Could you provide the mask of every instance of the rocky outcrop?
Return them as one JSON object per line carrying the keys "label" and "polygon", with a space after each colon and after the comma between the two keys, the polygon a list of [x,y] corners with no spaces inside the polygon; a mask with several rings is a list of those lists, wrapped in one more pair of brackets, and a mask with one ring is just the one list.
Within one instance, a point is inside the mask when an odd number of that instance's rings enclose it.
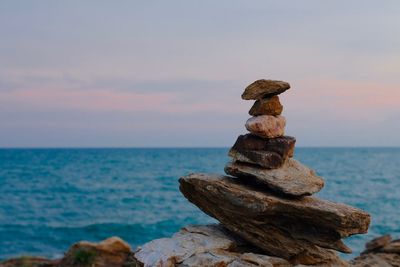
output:
{"label": "rocky outcrop", "polygon": [[[186,226],[170,238],[163,238],[152,241],[138,248],[135,255],[138,266],[145,266],[172,267],[176,266],[183,267],[205,266],[210,267],[270,267],[277,266],[282,267],[307,266],[297,264],[278,257],[269,256],[262,253],[254,247],[225,228],[221,225],[198,225],[198,226]],[[380,245],[372,250],[367,249],[358,257],[348,262],[341,259],[328,250],[330,261],[326,263],[322,263],[311,265],[317,267],[338,267],[342,266],[357,267],[400,267],[400,240],[388,241],[386,236],[372,240],[365,246],[369,247],[378,242]]]}
{"label": "rocky outcrop", "polygon": [[23,256],[21,257],[15,258],[0,262],[0,267],[56,267],[59,261],[57,260],[52,260],[40,257]]}
{"label": "rocky outcrop", "polygon": [[384,235],[384,236],[374,239],[366,244],[366,249],[361,255],[350,262],[351,266],[360,267],[389,267],[391,266],[400,267],[400,239],[392,241],[391,235]]}
{"label": "rocky outcrop", "polygon": [[273,96],[271,97],[257,100],[249,111],[249,115],[253,116],[266,115],[272,115],[274,116],[279,115],[282,113],[283,107],[279,100],[279,96]]}
{"label": "rocky outcrop", "polygon": [[293,157],[296,138],[287,136],[269,139],[266,139],[250,134],[240,135],[234,145],[230,150],[228,155],[237,161],[254,164],[264,168],[271,169],[281,167],[289,157]]}
{"label": "rocky outcrop", "polygon": [[95,243],[84,241],[75,244],[69,249],[64,257],[57,266],[63,267],[72,266],[79,264],[86,266],[106,267],[113,266],[124,266],[131,252],[131,248],[126,242],[121,239],[117,237],[111,237],[99,243]]}
{"label": "rocky outcrop", "polygon": [[[364,252],[364,253],[368,253],[370,252],[379,250],[391,244],[392,239],[391,235],[383,235],[383,236],[376,238],[366,243],[366,249]],[[400,253],[400,250],[399,251]]]}
{"label": "rocky outcrop", "polygon": [[15,267],[19,266],[24,267],[87,267],[91,266],[100,267],[134,267],[139,266],[133,257],[133,253],[129,245],[121,239],[117,237],[111,237],[99,243],[95,243],[84,241],[79,242],[71,246],[62,259],[52,260],[34,257],[22,257],[8,260],[4,262],[0,263],[0,267]]}
{"label": "rocky outcrop", "polygon": [[253,134],[265,138],[271,138],[280,137],[284,135],[285,131],[286,120],[283,116],[277,115],[279,116],[262,115],[260,116],[252,117],[248,119],[245,125],[246,129]]}
{"label": "rocky outcrop", "polygon": [[282,194],[294,197],[309,195],[311,195],[321,190],[324,185],[323,179],[315,174],[315,172],[297,161],[289,158],[281,168],[269,170],[253,165],[237,161],[228,163],[225,167],[225,172],[230,175],[237,177],[246,178],[250,179],[251,178],[265,185],[272,190]]}
{"label": "rocky outcrop", "polygon": [[283,93],[284,92],[290,88],[290,87],[289,83],[282,81],[272,80],[260,79],[247,86],[241,97],[245,100],[256,100],[266,98]]}
{"label": "rocky outcrop", "polygon": [[[104,250],[104,244],[111,243],[110,247],[105,249],[109,254],[112,250],[117,255],[124,254],[125,261],[121,263],[121,257],[114,255],[115,263],[110,256],[107,260],[107,267],[142,267],[146,266],[157,267],[282,267],[306,266],[294,264],[285,259],[268,255],[261,251],[219,224],[208,225],[186,226],[171,237],[158,239],[149,242],[136,249],[136,251],[127,253],[126,243],[122,241],[123,246],[117,245],[121,239],[111,238],[118,242],[103,242],[102,249],[99,249],[99,244],[80,242],[72,246],[65,254],[64,259],[53,260],[37,257],[21,257],[0,262],[0,267],[81,267],[104,266],[104,261],[98,261],[92,252],[101,258]],[[374,249],[367,249],[357,258],[349,262],[345,262],[336,256],[326,263],[311,265],[317,267],[337,267],[341,266],[370,267],[379,267],[400,266],[400,240],[388,241],[387,236],[368,242],[367,246]]]}
{"label": "rocky outcrop", "polygon": [[353,234],[366,232],[370,221],[369,215],[361,210],[345,205],[322,200],[312,197],[305,197],[298,199],[288,199],[277,196],[252,184],[245,184],[241,180],[224,176],[203,174],[193,174],[180,179],[180,189],[186,198],[206,213],[221,222],[224,226],[250,243],[258,247],[268,254],[280,257],[289,260],[293,263],[310,264],[317,264],[326,263],[336,259],[336,254],[328,249],[333,249],[344,252],[350,252],[349,248],[345,246],[341,239]]}

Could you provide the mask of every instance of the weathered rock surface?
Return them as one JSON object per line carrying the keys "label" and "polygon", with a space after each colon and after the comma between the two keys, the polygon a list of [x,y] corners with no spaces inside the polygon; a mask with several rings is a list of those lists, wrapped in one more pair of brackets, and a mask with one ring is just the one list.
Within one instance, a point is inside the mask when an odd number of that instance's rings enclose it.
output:
{"label": "weathered rock surface", "polygon": [[389,253],[395,253],[400,254],[400,239],[398,239],[391,242],[391,243],[385,246],[381,249],[382,252]]}
{"label": "weathered rock surface", "polygon": [[236,161],[248,163],[261,165],[262,167],[270,169],[274,169],[278,168],[282,166],[284,162],[284,159],[278,154],[274,152],[260,151],[242,151],[240,152],[234,149],[231,149],[228,155],[231,157]]}
{"label": "weathered rock surface", "polygon": [[288,158],[293,156],[296,138],[287,136],[269,139],[261,138],[251,134],[247,134],[245,135],[240,135],[233,146],[230,150],[228,155],[237,161],[255,164],[265,168],[276,168],[281,167]]}
{"label": "weathered rock surface", "polygon": [[224,176],[204,174],[193,174],[180,178],[180,189],[187,199],[209,215],[217,219],[227,228],[255,246],[260,248],[268,254],[284,258],[296,264],[319,264],[336,261],[338,256],[330,249],[346,252],[350,252],[349,248],[345,246],[341,239],[353,234],[366,232],[370,222],[370,216],[361,210],[345,205],[322,200],[312,197],[304,197],[300,199],[285,199],[263,190],[252,184],[244,184],[242,180]]}
{"label": "weathered rock surface", "polygon": [[85,266],[108,267],[134,267],[139,266],[134,259],[131,259],[132,253],[130,246],[123,240],[117,237],[111,237],[99,243],[94,243],[83,241],[77,243],[71,246],[69,250],[65,253],[64,258],[53,260],[35,257],[22,257],[8,260],[0,263],[0,267],[15,267],[19,266],[24,267],[81,267]]}
{"label": "weathered rock surface", "polygon": [[16,258],[7,260],[2,262],[0,262],[0,267],[53,267],[57,266],[58,262],[57,260],[52,260],[44,258],[38,257],[23,256],[23,257]]}
{"label": "weathered rock surface", "polygon": [[260,116],[252,117],[248,119],[245,125],[246,129],[253,134],[265,138],[272,138],[279,137],[283,136],[285,131],[286,121],[285,117],[278,115],[279,116],[262,115]]}
{"label": "weathered rock surface", "polygon": [[316,175],[314,171],[303,165],[296,160],[289,158],[280,169],[266,169],[255,165],[236,161],[227,163],[225,167],[225,172],[229,175],[242,178],[254,179],[264,184],[273,191],[290,196],[295,197],[310,195],[319,191],[323,188],[324,182],[322,178]]}
{"label": "weathered rock surface", "polygon": [[121,239],[117,237],[111,237],[99,243],[95,243],[84,241],[74,244],[68,251],[64,257],[57,266],[63,267],[72,266],[85,266],[108,267],[112,266],[116,267],[120,266],[124,266],[131,252],[131,248],[126,242]]}
{"label": "weathered rock surface", "polygon": [[283,110],[283,107],[279,100],[279,96],[271,96],[273,97],[260,99],[255,102],[252,107],[249,111],[249,115],[253,116],[266,115],[271,115],[275,116],[281,114]]}
{"label": "weathered rock surface", "polygon": [[[213,224],[215,225],[208,225],[186,226],[170,238],[157,239],[145,244],[137,249],[136,253],[130,252],[129,258],[120,266],[120,261],[108,263],[110,267],[141,267],[145,266],[170,267],[197,267],[201,266],[214,267],[291,267],[310,266],[308,265],[295,265],[284,259],[263,254],[257,249],[225,228],[221,225]],[[390,236],[387,235],[371,241],[368,246],[379,243],[379,246],[372,250],[367,249],[359,256],[348,263],[338,258],[327,263],[322,263],[311,266],[318,267],[336,267],[340,266],[369,267],[388,267],[395,266],[400,267],[400,240],[386,242]],[[99,266],[92,262],[88,264],[85,259],[91,259],[81,252],[74,255],[76,260],[65,265],[61,265],[61,260],[53,260],[37,257],[31,257],[25,256],[7,260],[0,262],[0,267],[70,267]],[[67,252],[66,257],[72,257]],[[386,244],[381,247],[380,244]]]}
{"label": "weathered rock surface", "polygon": [[366,251],[373,251],[384,247],[388,245],[389,245],[392,240],[392,237],[389,235],[384,235],[370,241],[367,243],[366,244]]}
{"label": "weathered rock surface", "polygon": [[393,266],[400,267],[400,240],[392,240],[391,235],[385,235],[371,241],[366,244],[366,249],[361,255],[350,262],[351,266],[364,267],[364,266],[375,267],[380,267]]}
{"label": "weathered rock surface", "polygon": [[206,225],[204,226],[188,226],[182,229],[170,238],[165,238],[154,240],[140,247],[135,253],[135,258],[145,267],[150,267],[157,266],[161,267],[186,266],[208,266],[223,267],[246,266],[250,267],[261,266],[282,266],[280,267],[292,266],[289,262],[283,259],[254,253],[254,249],[230,233],[223,227],[219,225]]}
{"label": "weathered rock surface", "polygon": [[400,255],[398,254],[384,253],[370,253],[372,254],[368,254],[362,255],[358,257],[350,263],[350,266],[361,267],[400,267]]}
{"label": "weathered rock surface", "polygon": [[231,147],[239,151],[247,150],[260,151],[270,151],[275,152],[286,158],[287,157],[293,157],[296,139],[290,136],[286,136],[268,139],[262,138],[252,134],[247,134],[245,135],[240,135],[237,139],[233,147]]}
{"label": "weathered rock surface", "polygon": [[245,90],[241,97],[245,100],[256,100],[273,96],[282,93],[290,88],[290,87],[289,83],[282,81],[261,79],[254,82],[245,88]]}

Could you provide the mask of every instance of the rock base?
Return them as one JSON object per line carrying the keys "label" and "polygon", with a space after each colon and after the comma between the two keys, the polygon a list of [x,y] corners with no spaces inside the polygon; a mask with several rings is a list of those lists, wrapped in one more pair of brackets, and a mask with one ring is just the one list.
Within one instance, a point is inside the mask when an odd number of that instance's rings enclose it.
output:
{"label": "rock base", "polygon": [[[196,266],[219,267],[254,267],[258,266],[269,267],[282,267],[301,266],[295,265],[289,261],[284,259],[263,254],[257,249],[244,241],[220,225],[205,225],[203,226],[189,226],[182,229],[171,238],[164,238],[152,241],[144,245],[137,250],[135,254],[136,260],[145,267],[157,266],[160,267],[192,267]],[[338,266],[349,266],[348,263],[336,256],[330,260],[330,262],[312,266]]]}
{"label": "rock base", "polygon": [[163,238],[151,241],[138,248],[136,252],[132,252],[127,244],[119,238],[110,238],[97,244],[83,241],[75,244],[67,251],[62,259],[54,260],[37,257],[21,257],[0,262],[0,267],[84,267],[88,266],[129,267],[236,267],[290,267],[295,266],[338,267],[343,266],[366,267],[387,267],[391,266],[400,267],[400,240],[392,241],[386,237],[376,239],[367,244],[368,249],[352,261],[348,262],[336,257],[334,261],[313,265],[296,265],[284,259],[263,254],[262,252],[235,235],[221,225],[186,226],[170,238]]}
{"label": "rock base", "polygon": [[287,267],[292,266],[289,262],[283,259],[260,254],[258,254],[256,249],[245,243],[245,242],[231,234],[223,227],[219,225],[207,225],[203,226],[189,226],[182,229],[171,238],[164,238],[152,241],[144,245],[137,250],[134,257],[145,267],[158,266],[162,267],[185,266],[206,266],[237,267],[274,266]]}

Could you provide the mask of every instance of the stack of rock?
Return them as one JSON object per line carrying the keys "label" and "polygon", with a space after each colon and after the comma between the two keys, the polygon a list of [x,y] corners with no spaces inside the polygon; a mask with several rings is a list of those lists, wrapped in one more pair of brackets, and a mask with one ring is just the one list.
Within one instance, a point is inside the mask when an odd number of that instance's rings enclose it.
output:
{"label": "stack of rock", "polygon": [[278,95],[289,89],[290,85],[286,82],[270,80],[258,80],[247,87],[242,95],[244,100],[256,100],[249,112],[252,117],[245,123],[249,134],[239,136],[234,146],[230,149],[229,156],[234,160],[226,165],[225,171],[229,176],[202,174],[191,174],[180,179],[180,189],[186,198],[206,213],[216,219],[225,227],[256,247],[262,250],[265,254],[285,259],[294,264],[317,265],[338,265],[339,259],[334,250],[350,254],[350,249],[341,240],[351,235],[367,232],[370,221],[369,213],[346,205],[319,199],[311,195],[321,190],[324,185],[323,179],[315,174],[315,172],[292,158],[296,141],[294,137],[284,136],[286,121],[281,114],[283,109]]}
{"label": "stack of rock", "polygon": [[251,178],[255,181],[261,182],[276,193],[290,197],[299,197],[319,192],[324,185],[323,179],[319,177],[311,170],[297,161],[293,159],[296,138],[284,135],[286,123],[285,117],[281,116],[283,108],[280,102],[278,94],[282,93],[289,89],[290,85],[286,82],[269,80],[258,80],[247,87],[242,95],[242,99],[249,100],[257,100],[248,113],[253,116],[247,120],[245,125],[250,134],[243,135],[239,136],[236,142],[229,152],[229,156],[234,160],[225,166],[225,172],[229,175],[241,178]]}

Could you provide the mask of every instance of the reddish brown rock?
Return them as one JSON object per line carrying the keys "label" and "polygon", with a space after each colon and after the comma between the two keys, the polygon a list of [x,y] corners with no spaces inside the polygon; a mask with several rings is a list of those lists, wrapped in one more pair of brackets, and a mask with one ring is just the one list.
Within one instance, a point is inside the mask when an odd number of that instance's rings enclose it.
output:
{"label": "reddish brown rock", "polygon": [[234,149],[231,149],[228,155],[234,159],[236,161],[245,163],[256,164],[264,168],[271,169],[275,169],[281,167],[284,163],[284,159],[278,154],[274,152],[260,151],[240,151],[240,152]]}
{"label": "reddish brown rock", "polygon": [[285,125],[286,125],[286,121],[285,117],[278,115],[279,116],[262,115],[260,116],[252,117],[248,119],[245,125],[246,129],[251,133],[264,138],[273,138],[280,137],[284,135]]}
{"label": "reddish brown rock", "polygon": [[99,243],[93,243],[85,241],[80,242],[75,244],[71,247],[57,266],[61,267],[74,266],[85,266],[108,267],[112,266],[117,267],[123,267],[127,261],[129,256],[131,252],[131,248],[126,242],[121,239],[117,237],[111,237]]}
{"label": "reddish brown rock", "polygon": [[278,193],[294,197],[299,197],[307,195],[311,195],[321,190],[324,186],[324,182],[322,178],[316,175],[314,171],[305,166],[293,159],[288,159],[281,168],[273,169],[267,169],[251,164],[239,162],[229,162],[225,167],[225,172],[229,175],[246,179],[253,179],[265,185],[270,189]]}
{"label": "reddish brown rock", "polygon": [[282,81],[261,79],[254,82],[248,86],[246,88],[243,94],[242,95],[242,99],[247,100],[256,100],[269,97],[280,94],[289,89],[290,87],[289,83]]}
{"label": "reddish brown rock", "polygon": [[133,253],[129,245],[121,239],[117,237],[111,237],[99,243],[94,243],[83,241],[77,243],[71,246],[62,259],[52,260],[43,258],[33,257],[21,257],[0,262],[0,267],[15,267],[19,266],[30,267],[81,267],[85,266],[108,267],[140,266],[132,256]]}
{"label": "reddish brown rock", "polygon": [[273,96],[269,98],[264,98],[256,101],[252,107],[249,112],[249,115],[253,116],[266,115],[272,115],[274,116],[279,115],[282,113],[283,107],[280,102],[278,96]]}
{"label": "reddish brown rock", "polygon": [[0,262],[0,267],[57,267],[59,262],[58,260],[52,260],[44,258],[38,257],[22,256],[24,257],[21,257],[10,259]]}
{"label": "reddish brown rock", "polygon": [[400,256],[399,254],[387,253],[371,253],[369,254],[364,254],[351,261],[350,264],[351,267],[400,267]]}
{"label": "reddish brown rock", "polygon": [[387,253],[395,253],[400,254],[400,239],[396,239],[398,240],[393,240],[393,241],[382,248],[381,251]]}
{"label": "reddish brown rock", "polygon": [[255,164],[265,168],[276,168],[281,167],[288,158],[293,156],[296,138],[287,136],[269,139],[261,138],[251,134],[247,134],[245,135],[240,135],[237,139],[234,145],[230,150],[228,155],[237,161]]}
{"label": "reddish brown rock", "polygon": [[290,199],[282,198],[251,184],[246,184],[241,180],[224,176],[204,174],[192,174],[185,177],[180,178],[180,189],[186,198],[206,213],[220,221],[224,226],[247,241],[262,249],[268,254],[287,259],[296,264],[319,264],[332,261],[337,258],[336,254],[328,249],[333,249],[349,253],[349,248],[340,239],[353,234],[367,232],[370,220],[370,215],[356,208],[311,197],[305,197],[298,199]]}
{"label": "reddish brown rock", "polygon": [[372,240],[367,243],[366,244],[366,249],[367,251],[371,251],[379,249],[384,247],[389,244],[392,240],[392,237],[389,235],[385,235],[381,236]]}
{"label": "reddish brown rock", "polygon": [[274,138],[267,139],[258,137],[258,136],[251,134],[244,135],[240,135],[237,139],[233,147],[235,150],[242,151],[246,150],[259,151],[269,151],[277,153],[283,157],[293,157],[296,139],[290,136],[286,136]]}
{"label": "reddish brown rock", "polygon": [[392,240],[391,235],[385,235],[380,237],[379,237],[372,240],[366,244],[366,249],[361,255],[350,262],[350,266],[363,267],[367,266],[370,267],[389,267],[393,266],[400,267],[400,240]]}

